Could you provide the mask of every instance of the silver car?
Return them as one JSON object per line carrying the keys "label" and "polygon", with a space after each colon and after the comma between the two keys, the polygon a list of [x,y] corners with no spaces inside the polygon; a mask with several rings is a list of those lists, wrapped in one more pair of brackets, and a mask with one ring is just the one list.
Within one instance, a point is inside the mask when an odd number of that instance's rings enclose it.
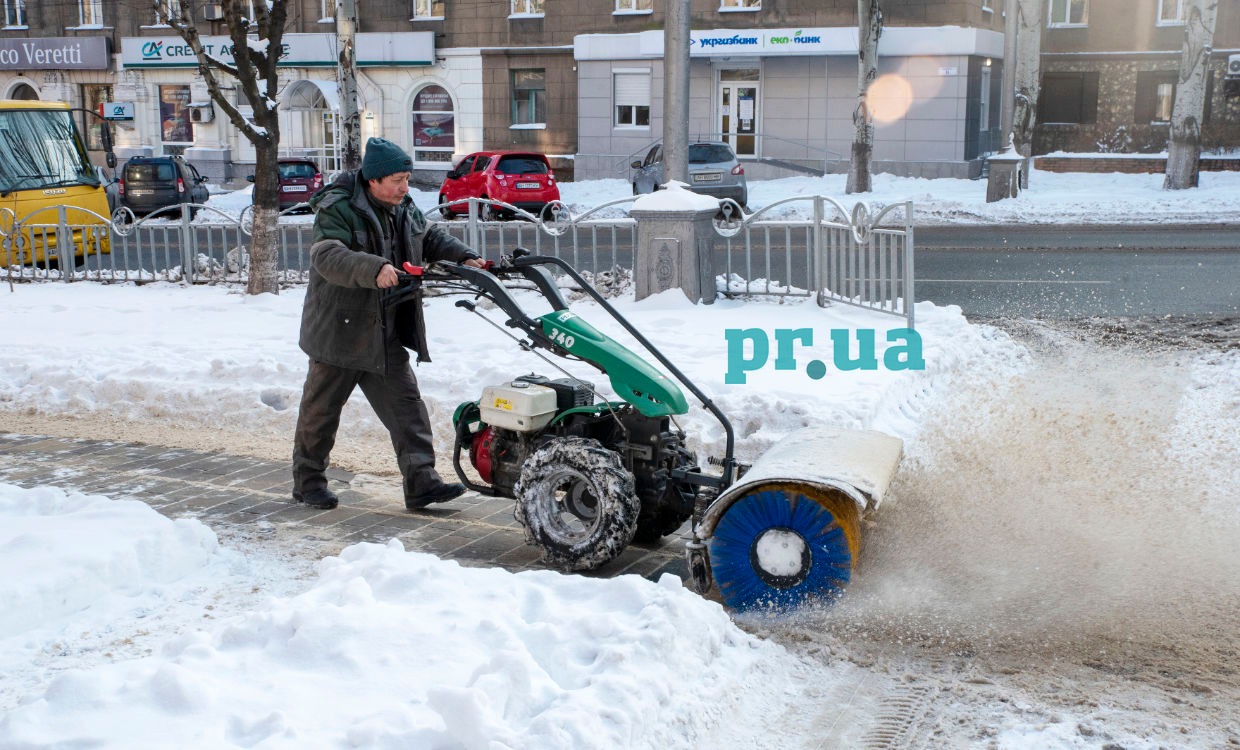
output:
{"label": "silver car", "polygon": [[[747,207],[747,185],[744,170],[730,145],[724,142],[708,141],[690,143],[688,152],[689,190],[718,198],[731,198],[743,207]],[[663,149],[661,144],[652,147],[643,160],[631,162],[634,171],[632,182],[634,194],[650,193],[659,188],[665,181],[663,174]]]}

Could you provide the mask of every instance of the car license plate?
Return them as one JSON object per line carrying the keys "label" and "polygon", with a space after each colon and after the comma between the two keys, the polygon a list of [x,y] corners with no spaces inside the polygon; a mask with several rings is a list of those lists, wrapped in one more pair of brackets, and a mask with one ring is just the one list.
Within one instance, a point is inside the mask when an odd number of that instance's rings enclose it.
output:
{"label": "car license plate", "polygon": [[289,185],[283,187],[284,192],[307,192],[307,187],[302,185]]}
{"label": "car license plate", "polygon": [[700,182],[719,182],[721,179],[721,173],[699,173],[693,175],[693,182],[697,183]]}
{"label": "car license plate", "polygon": [[537,189],[541,188],[540,183],[536,182],[516,182],[516,188],[521,189]]}

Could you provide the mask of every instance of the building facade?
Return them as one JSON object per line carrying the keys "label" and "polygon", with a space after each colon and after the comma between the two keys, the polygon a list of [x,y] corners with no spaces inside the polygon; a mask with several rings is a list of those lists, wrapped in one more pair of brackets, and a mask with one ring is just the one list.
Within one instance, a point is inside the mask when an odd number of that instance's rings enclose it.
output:
{"label": "building facade", "polygon": [[[549,155],[560,179],[629,178],[629,165],[662,138],[663,0],[357,0],[358,97],[363,137],[382,134],[413,153],[419,183],[436,186],[454,159],[481,148],[535,149]],[[691,0],[690,135],[731,141],[753,178],[845,170],[852,140],[857,81],[856,0]],[[0,0],[0,97],[52,99],[108,114],[114,125],[118,157],[180,153],[214,181],[240,180],[253,169],[254,150],[211,101],[188,48],[146,0]],[[883,0],[885,29],[879,43],[879,74],[868,101],[876,124],[874,170],[929,177],[981,175],[986,155],[998,148],[1004,23],[1001,0]],[[1174,18],[1183,0],[1050,0],[1044,37],[1043,86],[1036,150],[1094,150],[1122,124],[1133,146],[1157,146],[1179,52],[1183,25]],[[329,171],[339,166],[339,47],[335,0],[291,0],[279,75],[282,153],[314,157]],[[1240,45],[1240,0],[1220,0],[1214,79],[1205,132],[1220,145],[1239,145],[1236,88],[1226,73],[1227,54]],[[210,51],[227,59],[230,45],[220,6],[203,0],[182,0]],[[90,146],[102,160],[98,121],[82,114]],[[247,103],[234,88],[230,93],[244,114]]]}
{"label": "building facade", "polygon": [[[1116,151],[1144,153],[1165,151],[1184,40],[1187,0],[1057,0],[1050,3],[1050,14],[1042,38],[1041,87],[1033,153]],[[1240,148],[1240,0],[1219,0],[1202,128],[1203,149],[1230,150]]]}

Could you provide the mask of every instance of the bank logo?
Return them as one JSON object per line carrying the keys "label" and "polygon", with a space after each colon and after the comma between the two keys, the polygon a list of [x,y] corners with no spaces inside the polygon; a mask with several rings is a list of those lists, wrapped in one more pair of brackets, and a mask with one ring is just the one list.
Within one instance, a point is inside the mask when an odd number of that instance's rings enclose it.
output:
{"label": "bank logo", "polygon": [[141,48],[141,53],[143,61],[150,60],[162,60],[163,56],[163,41],[152,41],[144,44]]}

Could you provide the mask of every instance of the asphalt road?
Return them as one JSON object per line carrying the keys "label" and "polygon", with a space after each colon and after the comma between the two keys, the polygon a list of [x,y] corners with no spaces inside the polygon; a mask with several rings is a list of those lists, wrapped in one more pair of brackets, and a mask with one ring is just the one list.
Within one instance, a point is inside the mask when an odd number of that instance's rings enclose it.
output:
{"label": "asphalt road", "polygon": [[1082,318],[1163,315],[1236,315],[1240,310],[1240,225],[1158,225],[1140,226],[1098,225],[1013,226],[995,227],[959,225],[916,228],[915,232],[916,254],[916,299],[960,306],[967,314],[988,317]]}

